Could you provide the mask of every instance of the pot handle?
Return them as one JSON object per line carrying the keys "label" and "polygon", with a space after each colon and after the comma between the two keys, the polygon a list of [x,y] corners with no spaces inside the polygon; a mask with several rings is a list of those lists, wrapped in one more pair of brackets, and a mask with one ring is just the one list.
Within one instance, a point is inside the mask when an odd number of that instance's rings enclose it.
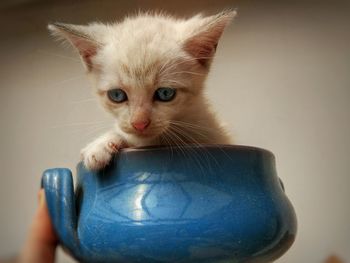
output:
{"label": "pot handle", "polygon": [[46,199],[47,204],[52,223],[57,234],[61,244],[69,250],[77,253],[79,249],[78,250],[77,227],[77,222],[74,191],[72,175],[71,171],[69,169],[61,168],[47,169],[43,174],[41,184],[45,191]]}

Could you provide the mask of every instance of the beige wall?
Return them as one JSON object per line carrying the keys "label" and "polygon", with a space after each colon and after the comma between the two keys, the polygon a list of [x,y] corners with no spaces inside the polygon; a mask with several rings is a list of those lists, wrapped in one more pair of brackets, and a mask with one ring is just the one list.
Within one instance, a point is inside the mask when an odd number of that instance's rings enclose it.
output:
{"label": "beige wall", "polygon": [[[1,120],[0,155],[1,174],[0,179],[0,257],[10,256],[18,250],[24,239],[27,228],[36,206],[36,196],[42,171],[49,167],[63,166],[73,169],[78,159],[80,148],[110,125],[109,118],[93,101],[79,60],[71,50],[63,49],[48,36],[44,25],[49,21],[80,22],[118,18],[127,12],[142,9],[162,8],[178,14],[188,14],[204,10],[213,11],[232,6],[239,8],[239,15],[233,26],[229,28],[222,39],[208,83],[208,93],[218,112],[227,123],[235,136],[237,143],[264,147],[273,151],[277,158],[278,171],[286,186],[286,190],[296,209],[299,221],[299,232],[294,246],[279,262],[321,262],[328,254],[335,253],[350,261],[350,138],[350,48],[350,6],[344,1],[184,1],[56,1],[17,1],[16,5],[8,1],[0,10],[1,49],[0,62],[0,116]],[[58,262],[71,262],[69,258],[60,253]]]}

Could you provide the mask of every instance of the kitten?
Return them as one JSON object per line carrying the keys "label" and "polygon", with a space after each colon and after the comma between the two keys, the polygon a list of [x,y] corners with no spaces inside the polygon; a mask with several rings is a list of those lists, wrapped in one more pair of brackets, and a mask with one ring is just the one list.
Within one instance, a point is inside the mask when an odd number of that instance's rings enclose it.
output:
{"label": "kitten", "polygon": [[86,26],[56,23],[47,26],[55,36],[67,40],[77,49],[91,79],[93,87],[103,107],[115,117],[115,128],[89,144],[82,150],[82,158],[86,167],[93,170],[97,170],[106,166],[118,149],[131,146],[200,144],[227,144],[231,142],[229,135],[217,120],[206,99],[203,88],[218,42],[225,28],[231,21],[235,15],[236,11],[225,11],[216,15],[204,17],[200,14],[185,20],[177,19],[161,14],[142,14],[132,17],[128,17],[119,23],[109,24],[93,23]]}

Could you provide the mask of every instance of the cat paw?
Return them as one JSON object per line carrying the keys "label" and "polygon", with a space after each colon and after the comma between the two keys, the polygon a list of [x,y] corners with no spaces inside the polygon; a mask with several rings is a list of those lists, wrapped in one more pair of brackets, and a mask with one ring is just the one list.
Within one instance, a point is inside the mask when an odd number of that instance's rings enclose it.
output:
{"label": "cat paw", "polygon": [[107,141],[109,142],[93,142],[87,145],[81,152],[81,158],[86,168],[90,170],[94,170],[94,171],[102,169],[106,166],[108,165],[111,160],[113,155],[121,148],[121,144],[111,141]]}

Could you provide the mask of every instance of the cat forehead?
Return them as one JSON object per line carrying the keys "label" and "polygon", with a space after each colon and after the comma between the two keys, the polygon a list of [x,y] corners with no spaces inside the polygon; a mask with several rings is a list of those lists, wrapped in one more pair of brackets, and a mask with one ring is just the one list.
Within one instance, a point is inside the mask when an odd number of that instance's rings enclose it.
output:
{"label": "cat forehead", "polygon": [[149,15],[146,14],[124,19],[122,22],[113,24],[107,26],[104,42],[108,45],[114,46],[116,50],[133,57],[138,53],[147,52],[151,52],[155,54],[162,54],[167,50],[175,49],[180,46],[192,31],[196,24],[200,23],[201,18],[198,16],[186,20],[176,19],[170,16],[160,15]]}
{"label": "cat forehead", "polygon": [[179,28],[180,21],[177,20],[170,17],[152,16],[138,16],[131,18],[127,18],[122,22],[115,25],[116,32],[120,35],[121,38],[128,36],[136,37],[138,36],[142,37],[146,37],[151,34],[154,37],[161,35],[164,35],[168,37],[174,37],[174,33],[176,33]]}
{"label": "cat forehead", "polygon": [[140,56],[146,56],[150,57],[165,54],[165,52],[171,52],[171,50],[176,50],[181,44],[182,40],[181,38],[182,34],[177,22],[169,18],[170,19],[151,17],[140,17],[132,19],[126,19],[123,23],[116,25],[113,39],[109,39],[109,44],[113,46],[116,50],[117,53],[119,51],[126,56],[128,60]]}
{"label": "cat forehead", "polygon": [[181,23],[172,19],[149,17],[139,17],[132,19],[128,19],[122,23],[114,26],[113,30],[106,41],[105,47],[100,54],[98,59],[103,66],[106,74],[117,74],[118,81],[133,86],[140,84],[141,86],[156,82],[157,75],[161,69],[175,60],[183,59],[189,56],[181,49]]}

